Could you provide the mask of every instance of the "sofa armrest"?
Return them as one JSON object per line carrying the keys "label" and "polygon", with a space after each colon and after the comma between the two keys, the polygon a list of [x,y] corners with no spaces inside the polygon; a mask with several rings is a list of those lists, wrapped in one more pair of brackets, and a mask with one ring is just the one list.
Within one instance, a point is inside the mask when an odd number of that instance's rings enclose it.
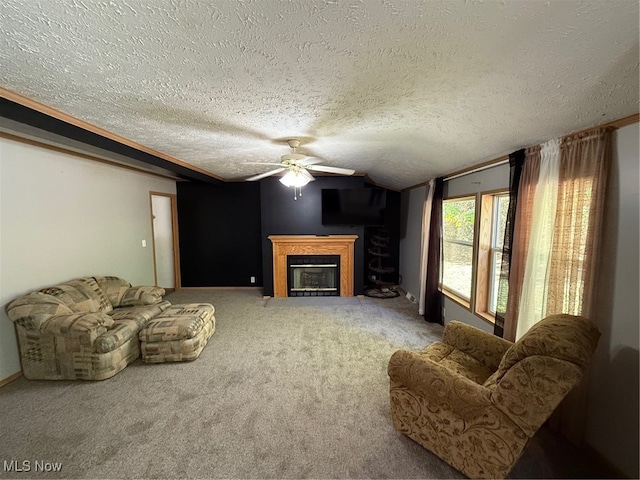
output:
{"label": "sofa armrest", "polygon": [[160,302],[165,294],[164,288],[153,286],[134,286],[127,289],[117,305],[113,305],[120,307],[140,306],[147,305],[152,305]]}
{"label": "sofa armrest", "polygon": [[453,321],[446,324],[443,334],[443,343],[451,346],[469,355],[477,360],[493,371],[497,369],[504,354],[514,343],[464,323],[456,321]]}
{"label": "sofa armrest", "polygon": [[483,408],[492,406],[490,399],[490,391],[481,385],[419,354],[400,349],[392,355],[388,367],[388,375],[393,382],[403,385],[417,394],[444,405],[455,411],[463,418],[467,417],[466,412],[473,416],[472,412],[477,412],[479,408]]}
{"label": "sofa armrest", "polygon": [[32,292],[16,299],[6,306],[6,312],[10,319],[18,325],[28,330],[39,331],[42,325],[53,316],[72,314],[72,310],[56,297],[40,292]]}
{"label": "sofa armrest", "polygon": [[75,314],[52,316],[40,326],[40,333],[59,334],[66,334],[95,332],[99,334],[103,333],[115,323],[109,315],[102,313],[75,313]]}

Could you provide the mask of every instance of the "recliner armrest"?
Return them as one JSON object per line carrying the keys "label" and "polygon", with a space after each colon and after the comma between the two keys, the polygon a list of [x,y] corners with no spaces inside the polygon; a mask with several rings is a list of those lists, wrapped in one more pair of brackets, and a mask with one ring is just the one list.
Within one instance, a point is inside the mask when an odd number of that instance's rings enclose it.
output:
{"label": "recliner armrest", "polygon": [[569,391],[579,384],[583,375],[582,370],[576,365],[570,362],[547,356],[529,356],[512,366],[491,390],[491,402],[506,415],[531,438],[542,424],[546,421]]}
{"label": "recliner armrest", "polygon": [[477,360],[493,371],[497,369],[504,354],[514,343],[464,323],[456,321],[451,321],[445,325],[442,342],[451,346],[469,355]]}
{"label": "recliner armrest", "polygon": [[492,405],[490,399],[490,391],[486,388],[463,376],[419,354],[404,350],[398,350],[392,356],[388,365],[388,375],[392,381],[403,385],[417,394],[446,405],[458,413],[461,417],[465,417],[465,411],[476,412],[479,407],[484,408]]}

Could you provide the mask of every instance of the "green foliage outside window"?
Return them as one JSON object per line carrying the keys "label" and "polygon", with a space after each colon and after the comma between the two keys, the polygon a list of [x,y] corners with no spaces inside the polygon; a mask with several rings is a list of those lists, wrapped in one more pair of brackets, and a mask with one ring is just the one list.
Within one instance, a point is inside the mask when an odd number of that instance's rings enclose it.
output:
{"label": "green foliage outside window", "polygon": [[459,241],[472,243],[474,234],[475,210],[475,198],[463,199],[447,201],[443,201],[443,219],[444,239],[451,241]]}
{"label": "green foliage outside window", "polygon": [[469,299],[471,294],[474,231],[475,217],[475,197],[456,199],[443,201],[443,271],[442,282],[445,287],[459,294],[465,298]]}

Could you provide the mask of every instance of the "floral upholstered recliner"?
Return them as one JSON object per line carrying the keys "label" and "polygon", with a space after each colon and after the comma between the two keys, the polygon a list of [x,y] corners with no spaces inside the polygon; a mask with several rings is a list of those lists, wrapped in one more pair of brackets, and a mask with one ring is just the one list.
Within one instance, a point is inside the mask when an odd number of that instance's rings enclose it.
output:
{"label": "floral upholstered recliner", "polygon": [[15,324],[18,340],[23,374],[26,378],[55,380],[66,379],[102,380],[115,375],[140,356],[139,330],[150,320],[172,305],[162,299],[165,293],[163,288],[151,286],[133,286],[125,280],[111,276],[84,277],[26,294],[10,303],[6,308],[9,317]]}
{"label": "floral upholstered recliner", "polygon": [[442,342],[437,342],[418,353],[401,350],[394,353],[389,362],[391,417],[395,428],[435,454],[470,478],[504,478],[519,459],[528,441],[548,418],[568,392],[579,383],[596,347],[600,333],[593,323],[581,317],[566,315],[553,315],[537,323],[517,342],[513,343],[459,322],[450,322],[445,327]]}

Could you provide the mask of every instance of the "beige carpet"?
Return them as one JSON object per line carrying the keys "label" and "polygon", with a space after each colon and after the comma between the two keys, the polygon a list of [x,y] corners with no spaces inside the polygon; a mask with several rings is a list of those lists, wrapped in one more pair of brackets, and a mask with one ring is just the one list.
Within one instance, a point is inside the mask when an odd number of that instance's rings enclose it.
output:
{"label": "beige carpet", "polygon": [[[143,365],[139,360],[111,379],[101,382],[61,382],[17,380],[0,389],[0,478],[463,478],[461,474],[415,443],[395,432],[388,416],[387,358],[398,348],[421,349],[441,336],[442,327],[425,323],[407,299],[330,299],[324,303],[316,299],[263,299],[258,290],[195,290],[172,293],[167,298],[174,303],[210,301],[216,308],[217,330],[198,360],[190,363]],[[578,477],[596,476],[554,438],[547,434],[530,447],[512,473],[513,478],[555,478],[570,475]],[[61,472],[36,472],[36,462],[61,463]],[[8,471],[7,463],[29,461],[29,472]]]}

